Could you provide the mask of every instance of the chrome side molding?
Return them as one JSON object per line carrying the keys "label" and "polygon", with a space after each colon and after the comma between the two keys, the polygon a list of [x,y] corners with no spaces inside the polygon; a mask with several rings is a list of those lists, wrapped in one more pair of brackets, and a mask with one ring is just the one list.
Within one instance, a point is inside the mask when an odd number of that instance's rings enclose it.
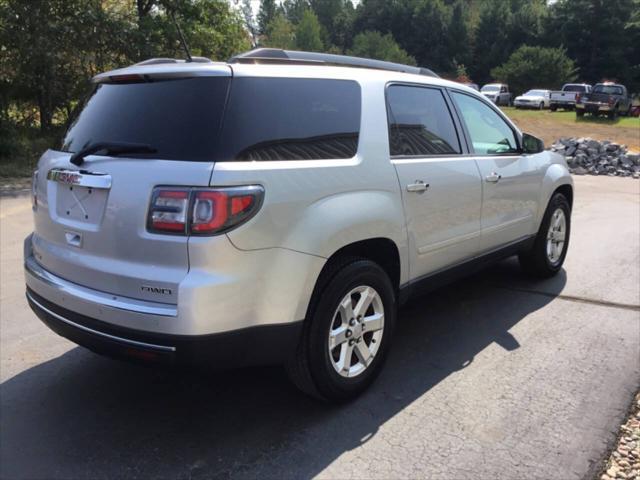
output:
{"label": "chrome side molding", "polygon": [[112,177],[105,173],[60,169],[54,168],[49,171],[47,175],[47,179],[59,183],[70,185],[74,185],[98,189],[111,189]]}

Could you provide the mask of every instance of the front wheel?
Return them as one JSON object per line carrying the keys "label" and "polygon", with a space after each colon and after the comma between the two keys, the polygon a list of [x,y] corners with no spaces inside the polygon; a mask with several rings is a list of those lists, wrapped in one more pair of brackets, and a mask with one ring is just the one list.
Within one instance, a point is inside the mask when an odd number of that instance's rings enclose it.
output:
{"label": "front wheel", "polygon": [[565,259],[569,243],[571,222],[571,211],[569,202],[562,193],[554,193],[547,207],[539,230],[536,236],[533,246],[529,251],[519,253],[519,261],[524,271],[534,276],[545,278],[553,276],[559,272]]}
{"label": "front wheel", "polygon": [[539,110],[543,110],[544,108],[544,104],[542,101],[539,105]]}
{"label": "front wheel", "polygon": [[618,112],[617,108],[613,108],[615,109],[611,111],[607,114],[608,119],[611,120],[616,120],[618,116]]}
{"label": "front wheel", "polygon": [[324,272],[318,282],[319,291],[315,292],[295,356],[287,362],[286,368],[290,378],[296,386],[306,393],[326,401],[343,402],[354,398],[367,388],[380,373],[390,346],[396,319],[396,306],[394,289],[386,272],[378,265],[370,260],[354,258],[334,264]]}

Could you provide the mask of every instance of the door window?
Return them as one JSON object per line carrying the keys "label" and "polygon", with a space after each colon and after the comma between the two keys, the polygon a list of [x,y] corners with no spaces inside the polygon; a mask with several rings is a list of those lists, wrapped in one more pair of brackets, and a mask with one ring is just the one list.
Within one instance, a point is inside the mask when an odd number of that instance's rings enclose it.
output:
{"label": "door window", "polygon": [[453,97],[463,118],[470,136],[475,154],[488,155],[513,154],[519,152],[515,134],[511,128],[500,115],[482,101],[462,93],[452,92]]}
{"label": "door window", "polygon": [[460,145],[453,121],[442,92],[437,89],[400,85],[393,85],[388,88],[387,95],[390,152],[391,156],[418,156],[456,154],[461,152]]}

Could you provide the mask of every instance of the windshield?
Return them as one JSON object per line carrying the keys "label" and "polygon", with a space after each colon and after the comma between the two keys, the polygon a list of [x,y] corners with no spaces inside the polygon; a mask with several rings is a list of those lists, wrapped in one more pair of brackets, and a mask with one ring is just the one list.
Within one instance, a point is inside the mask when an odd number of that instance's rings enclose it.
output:
{"label": "windshield", "polygon": [[547,91],[541,90],[531,90],[527,92],[526,91],[525,96],[545,96],[546,92]]}
{"label": "windshield", "polygon": [[482,87],[481,91],[484,92],[492,92],[499,91],[500,89],[500,87],[495,85],[486,85]]}
{"label": "windshield", "polygon": [[583,85],[566,85],[562,88],[564,92],[585,92],[587,88]]}
{"label": "windshield", "polygon": [[614,95],[622,95],[622,89],[620,86],[610,85],[605,85],[599,84],[601,85],[596,85],[593,89],[593,93],[600,93]]}
{"label": "windshield", "polygon": [[154,149],[154,153],[126,154],[131,157],[149,157],[162,159],[212,161],[230,81],[230,77],[194,77],[185,79],[132,83],[102,83],[97,85],[87,100],[82,111],[72,124],[63,141],[62,150],[75,153],[90,145],[103,142],[144,144]]}

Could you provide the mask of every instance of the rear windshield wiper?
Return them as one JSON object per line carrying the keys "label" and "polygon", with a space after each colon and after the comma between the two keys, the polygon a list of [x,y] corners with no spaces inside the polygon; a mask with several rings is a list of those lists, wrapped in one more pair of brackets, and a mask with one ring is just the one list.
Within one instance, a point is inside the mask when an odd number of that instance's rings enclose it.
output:
{"label": "rear windshield wiper", "polygon": [[127,153],[154,153],[158,150],[147,144],[120,142],[100,142],[91,144],[72,155],[70,159],[70,162],[78,166],[82,164],[86,156],[103,151],[108,155],[117,155]]}

